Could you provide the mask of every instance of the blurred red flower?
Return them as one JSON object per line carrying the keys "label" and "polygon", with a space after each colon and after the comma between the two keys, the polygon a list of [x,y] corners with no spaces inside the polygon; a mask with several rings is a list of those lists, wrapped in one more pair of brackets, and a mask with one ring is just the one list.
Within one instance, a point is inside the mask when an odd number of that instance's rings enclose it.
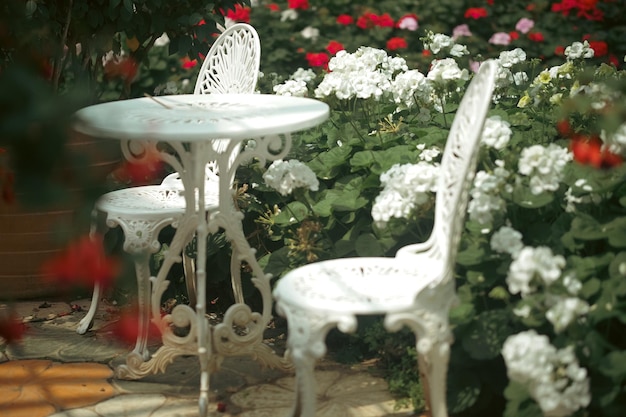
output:
{"label": "blurred red flower", "polygon": [[97,235],[93,236],[86,235],[70,243],[63,253],[45,262],[42,266],[42,271],[49,276],[53,283],[68,286],[77,286],[92,287],[95,282],[106,288],[111,285],[121,271],[121,263],[118,258],[107,255],[104,248],[102,236]]}
{"label": "blurred red flower", "polygon": [[604,56],[608,54],[608,45],[603,41],[589,41],[589,44],[590,48],[594,50],[594,57],[600,57]]}
{"label": "blurred red flower", "polygon": [[[135,344],[139,334],[139,311],[137,306],[123,310],[120,314],[118,320],[114,322],[111,329],[113,337],[118,341],[126,345],[131,346]],[[148,341],[158,340],[160,337],[160,333],[156,325],[151,321],[145,324],[148,326]]]}
{"label": "blurred red flower", "polygon": [[555,52],[554,50],[555,55],[561,56],[564,55],[565,47],[560,45],[555,47]]}
{"label": "blurred red flower", "polygon": [[509,34],[511,41],[519,39],[519,33],[516,31],[510,31]]}
{"label": "blurred red flower", "polygon": [[136,77],[138,70],[138,66],[137,62],[133,59],[129,57],[124,57],[120,59],[112,59],[107,61],[104,67],[104,73],[107,78],[120,78],[125,81],[130,82]]}
{"label": "blurred red flower", "polygon": [[608,147],[604,146],[602,140],[597,136],[588,137],[581,135],[575,135],[571,141],[570,147],[575,161],[581,164],[605,169],[620,165],[623,161],[621,156],[610,151]]}
{"label": "blurred red flower", "polygon": [[8,314],[0,316],[0,338],[4,339],[6,344],[13,344],[21,341],[23,337],[26,330],[25,326],[19,318],[13,313]]}
{"label": "blurred red flower", "polygon": [[323,52],[318,53],[307,53],[305,57],[308,62],[309,66],[314,67],[321,67],[325,69],[328,67],[329,59],[328,53]]}
{"label": "blurred red flower", "polygon": [[529,39],[530,40],[534,42],[542,42],[545,40],[543,34],[539,32],[532,32],[527,35]]}
{"label": "blurred red flower", "polygon": [[334,40],[331,40],[326,47],[326,49],[330,54],[334,56],[338,51],[346,49],[342,43]]}
{"label": "blurred red flower", "polygon": [[576,10],[576,16],[587,20],[596,21],[602,21],[604,17],[603,12],[599,9],[597,7],[598,0],[562,0],[561,2],[553,3],[551,7],[551,11],[567,16],[574,10]]}
{"label": "blurred red flower", "polygon": [[288,7],[292,9],[298,9],[305,10],[309,9],[309,4],[308,0],[288,0]]}
{"label": "blurred red flower", "polygon": [[394,51],[400,49],[404,49],[408,47],[407,41],[403,38],[401,37],[393,37],[388,40],[386,44],[386,48],[390,51]]}
{"label": "blurred red flower", "polygon": [[267,4],[266,6],[269,10],[273,12],[280,11],[280,6],[278,4],[274,3],[269,3],[271,4]]}
{"label": "blurred red flower", "polygon": [[383,27],[394,27],[395,23],[393,18],[387,13],[385,13],[379,16],[376,22],[376,26]]}
{"label": "blurred red flower", "polygon": [[239,4],[235,4],[235,10],[231,9],[227,11],[226,17],[236,22],[250,23],[250,14],[251,10],[250,7],[243,7]]}
{"label": "blurred red flower", "polygon": [[151,184],[163,177],[164,164],[157,149],[149,148],[142,157],[132,161],[124,161],[121,167],[114,172],[114,176],[119,180],[126,183],[130,183],[134,185],[142,185]]}
{"label": "blurred red flower", "polygon": [[346,14],[342,14],[337,17],[336,22],[339,24],[346,26],[350,25],[354,23],[354,18],[351,16]]}
{"label": "blurred red flower", "polygon": [[190,69],[194,67],[198,64],[198,61],[196,59],[192,60],[187,56],[184,56],[181,60],[182,64],[181,65],[183,69]]}
{"label": "blurred red flower", "polygon": [[478,19],[489,16],[488,15],[488,13],[486,9],[481,7],[473,7],[467,9],[464,15],[465,18]]}
{"label": "blurred red flower", "polygon": [[377,25],[378,17],[379,16],[373,13],[365,13],[357,19],[356,24],[359,28],[364,29],[368,29],[372,28]]}

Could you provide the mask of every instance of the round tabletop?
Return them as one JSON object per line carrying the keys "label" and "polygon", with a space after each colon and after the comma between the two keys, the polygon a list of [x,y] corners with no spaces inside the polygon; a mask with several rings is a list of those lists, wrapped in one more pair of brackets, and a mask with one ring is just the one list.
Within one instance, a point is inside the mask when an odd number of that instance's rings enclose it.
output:
{"label": "round tabletop", "polygon": [[329,106],[315,99],[264,94],[216,94],[198,95],[188,94],[138,98],[104,103],[88,106],[76,112],[76,122],[74,126],[76,130],[94,136],[121,139],[157,140],[189,142],[220,138],[241,139],[299,131],[315,126],[326,120],[329,115]]}

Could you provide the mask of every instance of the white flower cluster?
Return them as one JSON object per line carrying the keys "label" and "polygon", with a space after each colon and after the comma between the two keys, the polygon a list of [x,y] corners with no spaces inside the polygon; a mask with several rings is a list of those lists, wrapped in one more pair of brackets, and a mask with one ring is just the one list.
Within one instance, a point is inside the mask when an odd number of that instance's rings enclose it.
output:
{"label": "white flower cluster", "polygon": [[522,234],[518,231],[509,226],[503,226],[492,235],[490,242],[491,249],[500,253],[509,253],[514,259],[519,254],[524,246],[522,240]]}
{"label": "white flower cluster", "polygon": [[561,277],[562,270],[565,266],[566,262],[564,257],[560,255],[554,255],[549,247],[523,247],[511,264],[506,279],[508,289],[511,294],[516,294],[520,293],[523,297],[533,293],[536,289],[539,283],[547,287],[551,285]]}
{"label": "white flower cluster", "polygon": [[419,155],[419,159],[423,161],[430,162],[434,162],[432,161],[441,155],[441,149],[435,146],[432,147],[427,149],[425,148],[425,144],[419,144],[418,146],[417,144],[417,149],[421,151]]}
{"label": "white flower cluster", "polygon": [[310,82],[314,80],[316,76],[316,72],[311,69],[312,68],[304,69],[300,66],[290,77],[291,80]]}
{"label": "white flower cluster", "polygon": [[515,65],[525,61],[527,57],[525,52],[520,48],[516,48],[509,51],[502,51],[497,60],[499,64],[498,72],[496,78],[496,83],[497,87],[506,87],[512,84],[520,85],[524,83],[529,79],[525,72],[519,72],[513,73],[511,68]]}
{"label": "white flower cluster", "polygon": [[555,144],[551,144],[546,147],[541,145],[535,145],[525,148],[522,152],[518,164],[518,170],[520,174],[530,177],[530,182],[529,184],[531,193],[537,195],[547,191],[556,191],[559,187],[560,182],[563,176],[563,170],[567,163],[572,160],[572,153],[567,149]]}
{"label": "white flower cluster", "polygon": [[439,173],[439,165],[421,161],[416,164],[396,164],[380,176],[381,183],[384,187],[380,194],[376,197],[372,209],[372,216],[377,226],[383,228],[392,217],[399,218],[407,218],[421,205],[429,201],[432,197],[432,193],[436,191],[436,186]]}
{"label": "white flower cluster", "polygon": [[[556,300],[546,313],[546,317],[552,324],[556,333],[560,333],[570,325],[577,317],[585,315],[589,312],[589,304],[585,301],[576,297],[560,297],[556,297]],[[577,279],[576,283],[580,283]]]}
{"label": "white flower cluster", "polygon": [[450,81],[465,80],[469,80],[469,71],[466,69],[460,69],[457,62],[452,58],[444,58],[446,59],[435,60],[432,62],[431,67],[427,75],[427,78],[438,84],[444,84]]}
{"label": "white flower cluster", "polygon": [[424,42],[424,49],[429,50],[434,54],[438,54],[442,51],[453,57],[460,57],[469,54],[466,46],[455,42],[453,38],[444,34],[429,32]]}
{"label": "white flower cluster", "polygon": [[398,110],[409,109],[416,105],[416,98],[423,104],[429,104],[432,88],[428,80],[419,70],[410,70],[408,71],[399,73],[392,82],[390,88],[394,101],[398,106]]}
{"label": "white flower cluster", "polygon": [[502,196],[502,192],[510,192],[511,187],[508,183],[509,171],[505,169],[502,161],[496,161],[497,166],[492,173],[488,173],[482,170],[476,173],[470,195],[471,198],[468,205],[468,212],[470,220],[475,221],[483,225],[490,225],[493,221],[493,212],[503,212],[506,207],[506,203]]}
{"label": "white flower cluster", "polygon": [[591,399],[586,369],[580,366],[571,346],[557,350],[550,342],[547,336],[538,334],[533,330],[529,330],[508,337],[503,346],[502,352],[507,368],[507,374],[511,380],[521,384],[525,387],[547,417],[562,417],[569,416],[580,408],[588,406]]}
{"label": "white flower cluster", "polygon": [[487,118],[484,125],[481,141],[486,146],[499,150],[503,149],[508,143],[512,134],[512,130],[510,129],[510,125],[507,121],[503,120],[498,116],[492,116]]}
{"label": "white flower cluster", "polygon": [[273,88],[274,93],[277,95],[285,96],[304,97],[308,95],[308,90],[306,82],[302,80],[293,80],[291,79],[286,81],[282,84],[275,85]]}
{"label": "white flower cluster", "polygon": [[579,42],[575,42],[571,45],[565,48],[564,54],[568,60],[573,60],[581,58],[592,58],[596,52],[592,49],[586,39],[583,43]]}
{"label": "white flower cluster", "polygon": [[315,97],[320,98],[325,98],[333,95],[340,99],[350,99],[355,97],[363,99],[373,98],[378,101],[390,89],[393,75],[401,71],[407,71],[408,67],[405,60],[400,57],[389,57],[384,50],[368,47],[360,47],[357,51],[351,54],[344,50],[338,52],[329,62],[328,68],[331,72],[327,73],[322,81],[315,90]]}
{"label": "white flower cluster", "polygon": [[311,169],[303,163],[297,160],[290,160],[288,161],[278,160],[273,162],[263,175],[263,178],[267,185],[278,191],[281,195],[285,196],[289,194],[296,188],[308,188],[312,191],[317,191],[319,186],[319,181]]}

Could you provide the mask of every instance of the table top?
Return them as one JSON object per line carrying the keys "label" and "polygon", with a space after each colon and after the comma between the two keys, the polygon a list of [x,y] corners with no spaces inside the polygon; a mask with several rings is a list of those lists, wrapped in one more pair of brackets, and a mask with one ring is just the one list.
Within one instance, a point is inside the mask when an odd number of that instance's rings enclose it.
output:
{"label": "table top", "polygon": [[156,140],[189,142],[220,138],[241,139],[298,131],[316,126],[329,117],[329,106],[315,99],[264,94],[216,94],[198,95],[188,94],[138,98],[97,104],[83,108],[76,113],[75,129],[92,136],[122,139]]}

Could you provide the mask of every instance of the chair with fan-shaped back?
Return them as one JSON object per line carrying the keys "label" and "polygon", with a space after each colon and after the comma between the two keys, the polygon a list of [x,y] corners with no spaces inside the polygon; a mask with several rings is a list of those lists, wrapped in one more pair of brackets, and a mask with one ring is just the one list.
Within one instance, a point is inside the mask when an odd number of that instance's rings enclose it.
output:
{"label": "chair with fan-shaped back", "polygon": [[344,332],[353,332],[356,328],[358,315],[385,314],[384,325],[390,331],[397,331],[405,324],[415,333],[420,373],[425,383],[426,399],[433,417],[446,417],[446,382],[451,336],[448,321],[449,311],[456,297],[453,276],[458,245],[463,228],[470,186],[475,172],[480,137],[493,92],[497,65],[494,61],[484,62],[466,90],[453,122],[442,157],[436,195],[435,220],[432,232],[426,242],[405,246],[398,251],[395,257],[363,257],[336,259],[309,264],[291,271],[279,280],[273,292],[278,313],[286,317],[288,324],[287,348],[296,370],[296,397],[291,416],[312,417],[315,413],[315,391],[314,364],[326,351],[325,338],[330,328],[337,327]]}
{"label": "chair with fan-shaped back", "polygon": [[[160,248],[159,235],[163,228],[171,225],[175,226],[184,213],[186,205],[181,181],[177,173],[168,175],[159,185],[137,186],[110,192],[100,197],[95,204],[92,232],[100,222],[96,220],[104,215],[106,227],[110,228],[120,226],[124,234],[124,250],[133,256],[138,287],[139,333],[134,351],[148,360],[147,339],[149,318],[150,276],[149,259]],[[260,58],[260,40],[254,28],[248,24],[238,23],[229,27],[215,40],[204,61],[195,85],[194,94],[231,94],[254,93],[259,74]],[[206,167],[205,204],[207,212],[218,210],[219,182],[216,164],[210,163]],[[101,288],[96,284],[88,313],[80,322],[76,331],[83,335],[92,323],[100,297]],[[151,154],[145,150],[155,145],[153,143],[124,143],[123,148],[125,157],[130,160],[141,161],[141,155]],[[232,256],[231,275],[234,296],[237,302],[244,302],[237,256]],[[190,302],[195,303],[195,291],[193,275],[193,262],[184,255],[184,269]],[[213,147],[218,154],[222,154],[229,146],[228,138],[214,141]],[[236,147],[227,158],[231,163],[237,156],[240,148]],[[141,151],[132,152],[133,147]]]}

